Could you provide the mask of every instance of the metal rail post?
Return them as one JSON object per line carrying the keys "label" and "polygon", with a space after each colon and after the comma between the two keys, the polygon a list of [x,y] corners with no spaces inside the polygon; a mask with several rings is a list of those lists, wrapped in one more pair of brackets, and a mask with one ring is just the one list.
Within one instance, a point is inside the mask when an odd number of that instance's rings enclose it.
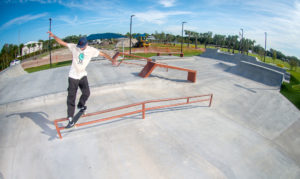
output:
{"label": "metal rail post", "polygon": [[143,119],[145,119],[145,103],[143,103],[142,106]]}

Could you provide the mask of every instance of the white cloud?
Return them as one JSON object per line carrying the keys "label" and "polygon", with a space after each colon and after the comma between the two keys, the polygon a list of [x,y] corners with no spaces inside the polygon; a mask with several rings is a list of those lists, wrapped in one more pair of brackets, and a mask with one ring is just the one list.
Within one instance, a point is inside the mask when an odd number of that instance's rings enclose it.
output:
{"label": "white cloud", "polygon": [[[170,33],[174,35],[181,35],[182,31],[182,24],[177,24],[179,25],[168,25],[168,26],[163,28],[162,30],[166,33]],[[190,25],[187,23],[185,24],[184,25],[183,30],[184,30],[197,31],[198,29],[199,28],[192,25]],[[186,36],[184,31],[183,32],[183,36]]]}
{"label": "white cloud", "polygon": [[160,0],[159,3],[163,5],[165,7],[171,7],[175,5],[175,0]]}
{"label": "white cloud", "polygon": [[[214,7],[219,11],[205,12],[207,13],[200,19],[193,18],[194,24],[199,24],[198,32],[211,31],[219,34],[238,35],[239,29],[243,28],[245,37],[256,41],[256,43],[264,47],[265,39],[264,33],[267,32],[267,49],[272,48],[281,51],[287,55],[294,55],[300,58],[300,20],[300,1],[288,1],[278,0],[274,1],[268,0],[255,0],[251,1],[244,1],[238,10],[233,8],[230,14],[227,8],[223,10],[218,6]],[[233,3],[238,1],[223,0],[222,4],[226,1]],[[214,2],[218,4],[217,0]]]}
{"label": "white cloud", "polygon": [[18,24],[18,25],[23,24],[30,21],[38,19],[47,15],[47,13],[40,13],[42,14],[32,15],[26,15],[19,17],[13,19],[7,22],[0,27],[0,30],[2,30]]}
{"label": "white cloud", "polygon": [[33,2],[37,2],[42,4],[51,3],[55,3],[58,1],[56,0],[19,0],[20,3]]}
{"label": "white cloud", "polygon": [[183,11],[173,11],[165,12],[154,10],[149,10],[151,11],[143,12],[134,13],[136,18],[141,21],[144,22],[148,22],[160,25],[165,23],[167,20],[169,16],[175,16],[180,15],[191,14],[191,12]]}
{"label": "white cloud", "polygon": [[[260,16],[253,17],[254,20],[250,21],[247,25],[254,28],[251,34],[255,40],[256,39],[259,44],[264,44],[264,37],[263,33],[266,32],[268,33],[267,48],[273,48],[281,51],[287,55],[295,55],[300,57],[299,46],[300,48],[300,20],[300,1],[295,1],[293,2],[278,2],[266,3],[252,2],[251,6],[256,7],[256,11],[260,12]],[[266,14],[261,13],[265,12]]]}
{"label": "white cloud", "polygon": [[115,1],[108,0],[104,0],[100,1],[96,0],[87,0],[83,1],[73,1],[69,2],[63,1],[59,1],[58,3],[64,6],[69,8],[73,8],[83,10],[95,11],[97,12],[100,10],[109,10],[114,9],[119,5],[114,2]]}
{"label": "white cloud", "polygon": [[77,25],[78,21],[78,17],[76,16],[72,19],[67,16],[60,16],[56,18],[56,20],[65,22],[66,23],[69,25],[73,25],[71,26]]}

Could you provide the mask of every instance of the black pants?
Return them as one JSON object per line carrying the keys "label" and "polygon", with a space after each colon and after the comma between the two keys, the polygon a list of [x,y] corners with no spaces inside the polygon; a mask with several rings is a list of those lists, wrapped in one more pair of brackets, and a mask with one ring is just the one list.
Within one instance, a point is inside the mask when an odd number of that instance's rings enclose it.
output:
{"label": "black pants", "polygon": [[72,117],[74,116],[75,108],[75,103],[77,91],[78,87],[79,87],[82,93],[82,94],[79,101],[77,106],[79,107],[83,107],[85,104],[90,95],[90,93],[88,81],[86,76],[85,76],[79,80],[75,79],[69,77],[68,79],[69,85],[68,89],[67,106],[68,110],[67,108],[68,117]]}

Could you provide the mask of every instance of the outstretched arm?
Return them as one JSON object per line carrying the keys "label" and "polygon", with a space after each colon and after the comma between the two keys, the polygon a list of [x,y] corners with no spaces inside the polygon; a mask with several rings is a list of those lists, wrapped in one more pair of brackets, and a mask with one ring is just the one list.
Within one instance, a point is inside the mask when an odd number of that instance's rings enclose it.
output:
{"label": "outstretched arm", "polygon": [[101,52],[99,52],[99,55],[104,57],[111,61],[113,64],[114,65],[116,65],[116,61],[111,58],[108,54]]}
{"label": "outstretched arm", "polygon": [[49,33],[49,36],[54,38],[57,42],[58,43],[61,45],[65,46],[66,47],[67,47],[67,43],[62,40],[58,37],[53,34],[53,33],[49,31],[46,33]]}

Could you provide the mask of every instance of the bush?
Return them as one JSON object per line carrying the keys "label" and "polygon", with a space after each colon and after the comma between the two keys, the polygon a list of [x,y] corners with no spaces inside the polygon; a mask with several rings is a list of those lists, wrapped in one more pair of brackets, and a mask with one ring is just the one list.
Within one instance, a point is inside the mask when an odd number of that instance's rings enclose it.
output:
{"label": "bush", "polygon": [[282,64],[275,64],[279,67],[284,68],[284,65]]}

